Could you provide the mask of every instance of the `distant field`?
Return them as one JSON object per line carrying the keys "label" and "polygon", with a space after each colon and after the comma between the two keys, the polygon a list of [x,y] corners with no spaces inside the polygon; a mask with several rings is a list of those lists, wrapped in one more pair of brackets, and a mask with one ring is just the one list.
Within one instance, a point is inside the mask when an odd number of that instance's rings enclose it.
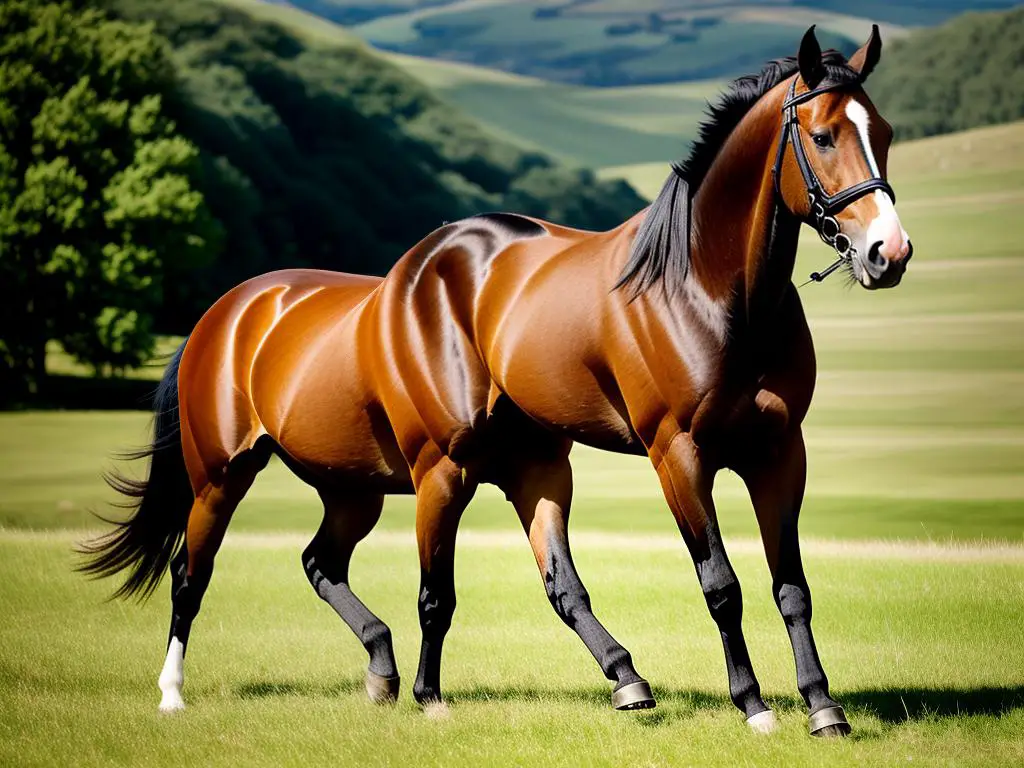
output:
{"label": "distant field", "polygon": [[555,83],[497,72],[490,69],[393,54],[386,57],[430,86],[443,97],[464,110],[493,133],[525,147],[546,152],[574,165],[596,168],[675,158],[684,154],[704,110],[706,100],[718,93],[722,85],[716,81],[683,84],[601,89]]}
{"label": "distant field", "polygon": [[[797,7],[783,3],[736,5],[729,3],[694,3],[684,0],[637,3],[613,1],[552,3],[547,1],[470,0],[379,16],[351,29],[374,45],[389,50],[443,60],[464,61],[554,81],[606,86],[699,79],[740,75],[752,63],[792,53],[801,32],[816,21],[826,45],[851,50],[870,28],[868,18],[858,10]],[[885,22],[888,37],[902,33],[900,3],[894,3],[887,13],[875,13],[870,19]],[[915,23],[933,23],[944,18],[947,12],[921,13],[918,9]],[[314,7],[300,1],[299,6]]]}

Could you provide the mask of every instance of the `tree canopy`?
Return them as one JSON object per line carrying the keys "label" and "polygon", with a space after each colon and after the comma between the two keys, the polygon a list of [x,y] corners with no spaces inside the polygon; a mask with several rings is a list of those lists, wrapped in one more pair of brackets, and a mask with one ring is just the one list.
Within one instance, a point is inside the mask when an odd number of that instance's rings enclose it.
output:
{"label": "tree canopy", "polygon": [[964,14],[937,28],[920,30],[888,46],[876,71],[868,81],[867,88],[875,103],[893,126],[899,140],[951,132],[979,126],[1024,118],[1024,6],[1005,12],[975,13]]}
{"label": "tree canopy", "polygon": [[164,112],[164,98],[173,82],[165,44],[152,28],[110,19],[95,9],[78,9],[69,4],[5,0],[0,3],[0,181],[0,384],[14,387],[35,384],[45,375],[45,343],[56,338],[76,356],[96,366],[122,367],[140,362],[150,351],[153,308],[161,302],[166,274],[202,264],[215,251],[221,235],[193,182],[198,166],[197,148],[178,134]]}
{"label": "tree canopy", "polygon": [[186,334],[208,305],[231,286],[266,270],[297,265],[383,275],[411,245],[445,222],[489,210],[516,210],[584,228],[607,228],[624,220],[645,203],[626,183],[599,181],[588,171],[572,169],[491,136],[420,83],[360,43],[333,45],[209,0],[62,0],[0,0],[0,245],[0,386],[31,383],[45,375],[45,342],[55,338],[76,358],[104,370],[137,364],[151,348],[153,331]]}

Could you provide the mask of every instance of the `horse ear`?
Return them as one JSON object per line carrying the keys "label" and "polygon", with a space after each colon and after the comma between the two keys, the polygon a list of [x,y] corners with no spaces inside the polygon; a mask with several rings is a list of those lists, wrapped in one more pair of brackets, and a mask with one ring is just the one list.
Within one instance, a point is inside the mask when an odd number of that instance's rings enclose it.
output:
{"label": "horse ear", "polygon": [[826,72],[822,62],[822,52],[815,35],[815,28],[813,24],[807,31],[803,37],[798,55],[798,63],[801,76],[808,89],[813,89],[825,78]]}
{"label": "horse ear", "polygon": [[851,56],[848,63],[851,69],[859,73],[862,82],[873,71],[880,58],[882,43],[877,24],[873,24],[871,33],[867,42]]}

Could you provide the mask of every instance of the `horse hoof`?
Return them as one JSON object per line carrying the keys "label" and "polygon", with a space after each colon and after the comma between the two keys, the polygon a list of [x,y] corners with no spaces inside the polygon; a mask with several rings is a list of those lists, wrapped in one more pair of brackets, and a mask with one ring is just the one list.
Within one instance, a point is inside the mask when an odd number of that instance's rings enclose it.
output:
{"label": "horse hoof", "polygon": [[750,716],[746,721],[747,725],[755,732],[761,734],[769,734],[776,730],[777,726],[777,721],[773,711],[769,709]]}
{"label": "horse hoof", "polygon": [[809,716],[809,726],[811,735],[819,737],[842,737],[847,735],[851,732],[851,728],[846,718],[843,708],[839,705],[818,710]]}
{"label": "horse hoof", "polygon": [[611,699],[614,709],[622,711],[646,709],[651,709],[655,707],[656,703],[648,681],[641,680],[619,687],[613,691]]}
{"label": "horse hoof", "polygon": [[158,709],[161,714],[174,714],[183,711],[186,707],[180,692],[176,691],[168,691],[163,693]]}
{"label": "horse hoof", "polygon": [[400,685],[400,676],[389,678],[383,677],[367,670],[365,686],[368,697],[374,704],[391,704],[396,702],[398,697]]}
{"label": "horse hoof", "polygon": [[431,700],[422,705],[424,715],[427,719],[434,720],[444,720],[449,718],[451,713],[449,707],[444,701],[438,700]]}

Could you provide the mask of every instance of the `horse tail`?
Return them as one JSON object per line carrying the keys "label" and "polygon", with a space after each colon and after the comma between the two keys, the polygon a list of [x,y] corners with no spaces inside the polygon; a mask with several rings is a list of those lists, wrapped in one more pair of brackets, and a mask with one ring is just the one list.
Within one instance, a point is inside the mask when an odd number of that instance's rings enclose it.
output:
{"label": "horse tail", "polygon": [[104,476],[109,486],[129,500],[117,506],[135,511],[125,520],[102,519],[116,527],[109,533],[82,544],[78,551],[88,559],[77,569],[97,577],[106,577],[127,570],[127,578],[112,596],[116,598],[138,597],[144,600],[152,594],[181,545],[194,497],[184,461],[180,428],[178,385],[178,371],[185,345],[183,343],[174,354],[156,390],[154,400],[154,439],[150,448],[122,455],[127,460],[151,458],[148,479],[138,481],[113,470]]}

